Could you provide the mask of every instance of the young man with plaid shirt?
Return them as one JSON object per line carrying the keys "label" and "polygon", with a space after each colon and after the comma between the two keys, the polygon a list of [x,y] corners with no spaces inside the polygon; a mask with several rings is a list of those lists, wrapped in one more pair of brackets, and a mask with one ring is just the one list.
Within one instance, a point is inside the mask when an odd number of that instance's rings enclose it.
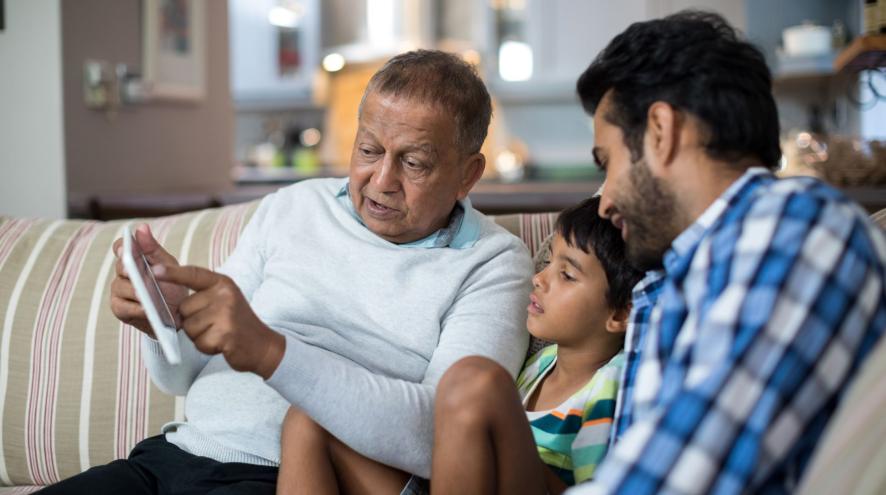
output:
{"label": "young man with plaid shirt", "polygon": [[595,126],[594,158],[607,175],[599,212],[621,229],[631,260],[648,274],[635,288],[632,321],[626,340],[627,360],[613,435],[614,445],[591,483],[576,487],[570,493],[786,493],[794,490],[824,429],[861,362],[886,329],[886,237],[858,206],[830,186],[809,178],[776,179],[772,174],[780,159],[778,117],[764,56],[717,15],[684,11],[664,19],[634,24],[612,41],[578,80],[578,93]]}

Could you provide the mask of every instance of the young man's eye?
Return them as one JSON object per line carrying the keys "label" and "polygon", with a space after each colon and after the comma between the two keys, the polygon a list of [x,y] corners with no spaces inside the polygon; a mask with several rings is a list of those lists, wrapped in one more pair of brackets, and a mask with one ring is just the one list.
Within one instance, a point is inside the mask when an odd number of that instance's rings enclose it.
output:
{"label": "young man's eye", "polygon": [[595,151],[592,151],[592,155],[593,161],[595,165],[601,172],[606,173],[607,164],[605,160],[601,159],[599,154]]}
{"label": "young man's eye", "polygon": [[604,162],[601,162],[597,163],[597,168],[602,172],[605,174],[607,170],[607,164]]}

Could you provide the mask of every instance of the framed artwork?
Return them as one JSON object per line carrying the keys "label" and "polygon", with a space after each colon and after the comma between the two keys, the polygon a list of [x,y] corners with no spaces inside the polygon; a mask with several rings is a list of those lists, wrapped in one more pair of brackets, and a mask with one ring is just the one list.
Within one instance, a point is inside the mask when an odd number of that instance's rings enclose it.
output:
{"label": "framed artwork", "polygon": [[165,100],[198,101],[204,98],[206,81],[206,9],[205,0],[143,0],[143,77],[148,98],[152,100]]}

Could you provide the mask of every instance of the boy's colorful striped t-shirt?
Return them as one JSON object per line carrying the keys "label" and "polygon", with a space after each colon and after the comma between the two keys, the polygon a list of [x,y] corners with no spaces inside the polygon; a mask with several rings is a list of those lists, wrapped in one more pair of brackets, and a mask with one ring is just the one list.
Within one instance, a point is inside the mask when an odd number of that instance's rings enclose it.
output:
{"label": "boy's colorful striped t-shirt", "polygon": [[[621,351],[606,364],[597,370],[588,383],[557,407],[551,410],[526,412],[541,459],[569,486],[591,479],[597,466],[606,454],[621,372],[624,365],[624,355]],[[557,355],[557,345],[551,345],[539,351],[527,363],[517,380],[517,385],[524,407],[539,383],[555,366]]]}

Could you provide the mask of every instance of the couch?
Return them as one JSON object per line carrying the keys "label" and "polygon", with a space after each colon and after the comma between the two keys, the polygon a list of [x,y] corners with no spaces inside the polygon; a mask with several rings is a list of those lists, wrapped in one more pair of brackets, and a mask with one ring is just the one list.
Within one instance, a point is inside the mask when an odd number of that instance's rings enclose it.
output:
{"label": "couch", "polygon": [[[138,331],[119,322],[109,309],[109,290],[114,271],[111,244],[133,220],[107,222],[10,218],[0,216],[0,486],[15,486],[13,493],[27,493],[37,486],[49,484],[126,455],[139,440],[158,433],[165,422],[183,418],[184,398],[166,395],[152,384],[141,361]],[[254,202],[147,220],[161,243],[182,262],[216,269],[232,251],[240,234],[259,203]],[[552,227],[555,214],[543,214],[495,216],[497,222],[523,239],[533,254],[539,251]]]}
{"label": "couch", "polygon": [[[133,219],[108,222],[9,218],[0,216],[0,488],[1,493],[24,493],[126,455],[139,440],[157,433],[165,422],[183,418],[183,398],[164,394],[152,384],[141,361],[138,332],[117,320],[109,310],[109,287],[114,274],[111,244]],[[148,220],[157,237],[182,262],[216,269],[232,251],[240,234],[259,203],[254,202]],[[522,239],[533,255],[545,252],[545,241],[552,229],[556,214],[541,213],[498,216],[494,220]],[[886,209],[877,218],[886,226]]]}

